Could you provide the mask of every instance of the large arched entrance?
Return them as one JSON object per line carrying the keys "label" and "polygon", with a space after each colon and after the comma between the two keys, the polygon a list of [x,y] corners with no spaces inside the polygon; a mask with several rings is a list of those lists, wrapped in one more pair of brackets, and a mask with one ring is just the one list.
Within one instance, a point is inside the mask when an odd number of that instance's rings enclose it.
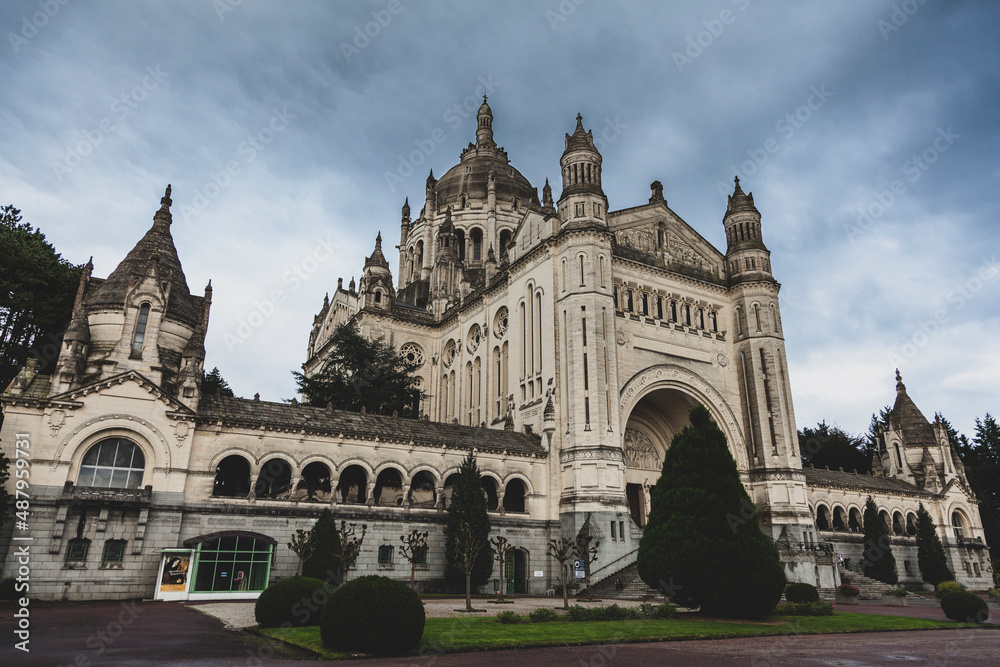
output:
{"label": "large arched entrance", "polygon": [[748,469],[747,458],[734,414],[717,390],[697,374],[679,366],[663,365],[647,369],[637,374],[626,383],[622,391],[619,406],[623,429],[622,444],[625,466],[626,495],[632,520],[641,528],[646,525],[650,508],[650,495],[660,475],[664,455],[674,436],[689,424],[689,411],[699,403],[707,408],[726,436],[730,449],[741,472]]}
{"label": "large arched entrance", "polygon": [[645,527],[650,509],[650,495],[660,474],[664,455],[674,435],[689,423],[688,413],[697,403],[693,397],[676,389],[660,389],[647,394],[635,405],[630,414],[623,434],[623,450],[626,469],[626,494],[632,519],[639,527]]}

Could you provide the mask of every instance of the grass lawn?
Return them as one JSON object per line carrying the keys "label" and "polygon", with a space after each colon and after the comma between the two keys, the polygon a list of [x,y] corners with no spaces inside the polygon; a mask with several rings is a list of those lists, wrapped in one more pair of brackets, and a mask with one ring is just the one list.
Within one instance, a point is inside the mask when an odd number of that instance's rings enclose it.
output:
{"label": "grass lawn", "polygon": [[[497,624],[492,617],[434,618],[427,619],[423,637],[418,649],[420,654],[622,642],[661,641],[789,634],[814,634],[977,627],[996,627],[920,618],[839,612],[827,617],[771,617],[757,622],[714,620],[691,614],[681,614],[672,620],[646,620],[573,622],[562,619],[545,623]],[[324,649],[317,627],[259,630],[265,634],[308,649],[328,659],[344,658],[348,655]]]}

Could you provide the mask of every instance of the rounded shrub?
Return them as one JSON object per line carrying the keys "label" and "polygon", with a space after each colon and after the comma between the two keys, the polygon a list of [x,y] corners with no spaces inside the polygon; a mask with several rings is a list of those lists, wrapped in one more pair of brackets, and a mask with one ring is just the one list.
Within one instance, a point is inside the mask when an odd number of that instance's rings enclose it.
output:
{"label": "rounded shrub", "polygon": [[501,624],[515,624],[522,623],[523,621],[522,617],[514,611],[504,611],[497,614],[495,621]]}
{"label": "rounded shrub", "polygon": [[532,622],[548,622],[556,620],[558,616],[553,610],[544,608],[538,608],[529,613],[529,620]]}
{"label": "rounded shrub", "polygon": [[791,603],[818,602],[820,599],[817,588],[807,583],[791,583],[786,586],[785,595],[787,602]]}
{"label": "rounded shrub", "polygon": [[977,623],[983,623],[989,619],[989,610],[985,600],[967,591],[953,591],[945,594],[941,599],[941,606],[947,618],[960,622]]}
{"label": "rounded shrub", "polygon": [[372,653],[394,653],[408,650],[416,646],[422,636],[425,623],[425,610],[419,596],[404,583],[380,576],[371,575],[354,579],[336,589],[324,607],[320,621],[320,633],[324,645],[334,649]]}
{"label": "rounded shrub", "polygon": [[935,588],[935,597],[942,599],[947,593],[965,591],[965,587],[956,581],[953,580],[949,581],[944,581],[939,583]]}
{"label": "rounded shrub", "polygon": [[260,594],[255,606],[255,616],[257,623],[263,627],[300,626],[311,626],[318,625],[321,611],[334,590],[321,580],[307,577],[296,576],[281,580],[271,585]]}

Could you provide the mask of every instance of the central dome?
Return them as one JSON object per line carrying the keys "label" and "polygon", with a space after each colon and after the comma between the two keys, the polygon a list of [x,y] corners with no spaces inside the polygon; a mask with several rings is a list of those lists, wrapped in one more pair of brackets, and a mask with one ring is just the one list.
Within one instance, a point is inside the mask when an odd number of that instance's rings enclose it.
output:
{"label": "central dome", "polygon": [[470,144],[462,153],[460,163],[452,168],[436,183],[439,210],[447,207],[460,208],[463,194],[469,200],[487,200],[490,172],[495,173],[497,201],[507,202],[520,201],[522,205],[537,200],[536,190],[523,175],[509,164],[509,160],[502,148],[498,148],[493,139],[492,124],[493,116],[485,97],[477,115],[476,144]]}
{"label": "central dome", "polygon": [[[511,202],[517,198],[523,206],[536,199],[536,192],[530,183],[521,173],[511,166],[505,158],[496,152],[484,151],[474,148],[463,156],[462,161],[447,172],[437,183],[438,204],[441,209],[447,207],[460,208],[462,194],[470,200],[487,200],[489,175],[491,171],[495,172],[496,184],[496,196],[498,201]],[[469,156],[473,151],[481,154]]]}

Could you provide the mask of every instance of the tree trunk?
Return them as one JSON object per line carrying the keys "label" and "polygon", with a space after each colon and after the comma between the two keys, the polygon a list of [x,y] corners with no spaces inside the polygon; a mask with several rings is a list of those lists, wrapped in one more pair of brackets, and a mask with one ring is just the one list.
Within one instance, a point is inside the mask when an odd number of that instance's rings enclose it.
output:
{"label": "tree trunk", "polygon": [[560,563],[561,567],[560,578],[562,585],[562,589],[564,601],[564,609],[569,610],[568,597],[568,593],[566,573],[566,563]]}
{"label": "tree trunk", "polygon": [[415,561],[411,563],[411,572],[410,583],[411,589],[414,589],[415,575],[415,570],[416,566]]}
{"label": "tree trunk", "polygon": [[587,593],[587,598],[592,598],[593,596],[590,583],[590,562],[588,559],[584,559],[585,571],[585,586]]}
{"label": "tree trunk", "polygon": [[471,598],[471,572],[466,572],[466,611],[472,611]]}

